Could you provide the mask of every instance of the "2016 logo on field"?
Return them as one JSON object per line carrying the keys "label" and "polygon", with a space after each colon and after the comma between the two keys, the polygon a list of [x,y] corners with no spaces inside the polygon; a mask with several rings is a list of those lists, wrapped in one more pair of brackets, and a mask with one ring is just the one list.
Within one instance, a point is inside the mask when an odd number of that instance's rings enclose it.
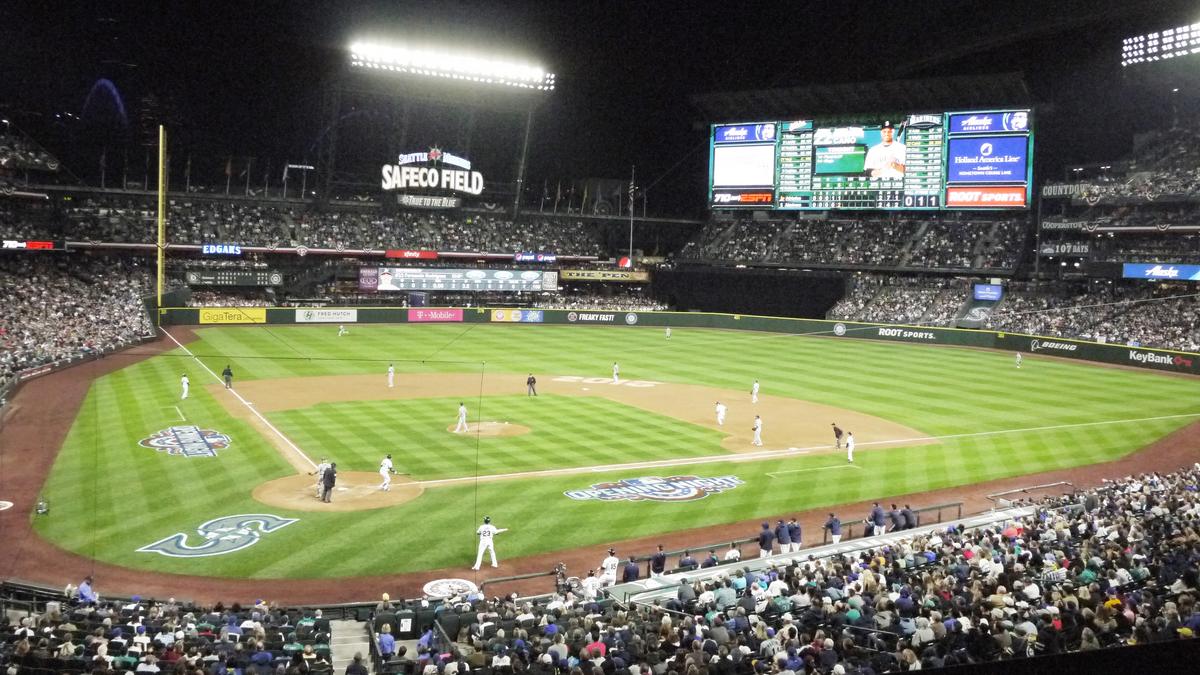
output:
{"label": "2016 logo on field", "polygon": [[478,586],[469,580],[459,578],[436,579],[424,585],[423,590],[424,595],[433,598],[450,598],[456,596],[466,596],[479,591]]}
{"label": "2016 logo on field", "polygon": [[202,542],[194,546],[188,543],[189,535],[180,532],[137,549],[137,552],[156,553],[170,557],[184,558],[223,555],[244,549],[258,542],[264,534],[269,534],[298,521],[269,514],[238,514],[214,519],[201,524],[196,530]]}
{"label": "2016 logo on field", "polygon": [[671,502],[692,501],[733,489],[745,483],[737,477],[731,475],[709,478],[703,478],[692,475],[662,477],[652,476],[593,484],[588,489],[564,491],[564,495],[574,500],[585,501],[589,500],[608,501],[650,501]]}
{"label": "2016 logo on field", "polygon": [[216,457],[218,450],[227,449],[231,444],[231,438],[227,435],[211,429],[203,429],[194,425],[181,425],[169,427],[139,441],[140,446],[173,455],[180,455],[188,457]]}

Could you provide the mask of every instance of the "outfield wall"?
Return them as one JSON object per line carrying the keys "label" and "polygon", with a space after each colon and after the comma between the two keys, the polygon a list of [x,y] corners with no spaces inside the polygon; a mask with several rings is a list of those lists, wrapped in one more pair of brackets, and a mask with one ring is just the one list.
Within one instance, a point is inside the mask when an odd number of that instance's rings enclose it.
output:
{"label": "outfield wall", "polygon": [[563,310],[462,308],[166,308],[162,310],[162,325],[328,324],[379,323],[503,323],[671,327],[743,330],[827,337],[975,347],[1030,353],[1178,373],[1200,374],[1200,354],[1186,352],[980,330],[772,317],[732,314],[688,312],[640,312]]}

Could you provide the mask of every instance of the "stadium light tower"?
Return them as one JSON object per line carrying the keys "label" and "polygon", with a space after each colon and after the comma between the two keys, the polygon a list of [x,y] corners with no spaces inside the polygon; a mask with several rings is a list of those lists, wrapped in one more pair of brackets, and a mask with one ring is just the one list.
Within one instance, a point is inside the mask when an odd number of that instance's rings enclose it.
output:
{"label": "stadium light tower", "polygon": [[444,78],[487,85],[505,86],[546,91],[553,91],[555,87],[555,75],[537,65],[517,60],[500,57],[432,50],[398,45],[386,45],[374,42],[356,41],[350,45],[351,65],[357,67],[390,71],[414,75]]}

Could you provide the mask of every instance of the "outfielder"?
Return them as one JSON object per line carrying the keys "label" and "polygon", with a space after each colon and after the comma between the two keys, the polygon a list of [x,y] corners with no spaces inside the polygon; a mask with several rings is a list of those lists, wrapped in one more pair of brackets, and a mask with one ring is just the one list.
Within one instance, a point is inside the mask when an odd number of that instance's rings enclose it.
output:
{"label": "outfielder", "polygon": [[614,362],[613,365],[612,370],[613,384],[619,384],[619,366],[617,362]]}
{"label": "outfielder", "polygon": [[671,326],[670,328],[669,326],[665,328],[665,336],[668,341],[671,339]]}
{"label": "outfielder", "polygon": [[1021,353],[1018,351],[1015,355],[1015,359],[1016,369],[1020,369],[1022,362],[1023,358]]}
{"label": "outfielder", "polygon": [[756,415],[752,429],[754,435],[752,444],[756,446],[762,446],[763,444],[761,437],[762,421],[760,416]]}
{"label": "outfielder", "polygon": [[182,393],[181,400],[184,400],[188,398],[189,390],[189,378],[185,372],[181,377],[181,381]]}
{"label": "outfielder", "polygon": [[394,472],[392,458],[391,454],[387,454],[385,458],[381,462],[379,472],[383,480],[378,489],[389,492],[390,488],[391,476]]}
{"label": "outfielder", "polygon": [[387,371],[387,380],[389,388],[394,388],[394,377],[395,375],[394,364],[389,364]]}
{"label": "outfielder", "polygon": [[537,392],[536,387],[537,381],[534,375],[530,373],[527,379],[527,396],[537,396]]}
{"label": "outfielder", "polygon": [[752,388],[752,403],[757,403],[760,387],[759,382],[756,378],[753,383]]}
{"label": "outfielder", "polygon": [[339,325],[337,336],[340,337],[344,335],[348,335],[349,331],[346,329],[344,325]]}
{"label": "outfielder", "polygon": [[469,431],[467,421],[467,410],[464,403],[460,403],[458,411],[458,419],[455,433],[461,433]]}
{"label": "outfielder", "polygon": [[727,411],[727,407],[723,404],[717,400],[715,407],[717,423],[719,426],[723,426],[725,419]]}
{"label": "outfielder", "polygon": [[848,463],[853,463],[853,458],[855,443],[852,432],[847,432],[846,437],[846,446]]}
{"label": "outfielder", "polygon": [[498,567],[494,548],[493,539],[494,535],[507,531],[507,529],[499,529],[492,525],[490,517],[486,516],[483,519],[483,524],[476,530],[479,537],[479,542],[476,561],[471,570],[479,571],[485,550],[490,554],[492,567]]}
{"label": "outfielder", "polygon": [[601,564],[602,573],[601,578],[602,586],[607,587],[616,584],[616,576],[617,570],[620,565],[620,561],[615,555],[615,549],[610,548],[608,551],[608,556],[604,558]]}
{"label": "outfielder", "polygon": [[325,471],[329,469],[331,465],[325,457],[322,457],[319,464],[316,467],[314,471],[309,474],[316,477],[315,489],[317,498],[321,500],[323,493],[323,480]]}

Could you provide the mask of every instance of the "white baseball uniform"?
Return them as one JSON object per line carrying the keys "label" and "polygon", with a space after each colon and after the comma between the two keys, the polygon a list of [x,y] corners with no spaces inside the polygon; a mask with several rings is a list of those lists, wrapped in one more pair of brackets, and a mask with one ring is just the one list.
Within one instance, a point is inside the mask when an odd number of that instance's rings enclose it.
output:
{"label": "white baseball uniform", "polygon": [[601,567],[602,571],[601,580],[604,586],[613,586],[616,582],[616,576],[617,570],[620,565],[619,559],[614,555],[611,554],[602,560]]}
{"label": "white baseball uniform", "polygon": [[614,362],[612,370],[613,382],[616,385],[619,381],[619,365]]}
{"label": "white baseball uniform", "polygon": [[666,327],[665,331],[665,335],[667,340],[670,340],[671,336],[671,329],[670,327]]}
{"label": "white baseball uniform", "polygon": [[323,476],[326,470],[330,469],[330,462],[324,461],[316,466],[314,473],[316,478],[316,494],[318,499],[322,498],[323,490]]}
{"label": "white baseball uniform", "polygon": [[718,402],[715,407],[716,413],[716,417],[718,425],[722,425],[724,424],[727,408],[724,404]]}
{"label": "white baseball uniform", "polygon": [[1016,366],[1019,369],[1021,366],[1023,358],[1021,353],[1017,352],[1015,356],[1015,360]]}
{"label": "white baseball uniform", "polygon": [[906,163],[906,145],[894,141],[888,145],[881,143],[869,149],[864,162],[864,171],[875,171],[872,177],[876,178],[891,179],[904,178],[904,172],[896,169],[891,166],[893,162],[903,167]]}
{"label": "white baseball uniform", "polygon": [[756,417],[753,428],[754,436],[753,441],[753,445],[762,447],[763,443],[761,439],[762,422],[760,417]]}
{"label": "white baseball uniform", "polygon": [[348,330],[343,326],[345,325],[339,325],[338,335],[339,337],[348,334]]}
{"label": "white baseball uniform", "polygon": [[757,403],[760,386],[758,381],[755,380],[752,386],[752,403]]}
{"label": "white baseball uniform", "polygon": [[492,567],[498,567],[493,540],[494,535],[507,530],[497,528],[489,523],[483,523],[477,530],[479,541],[477,553],[477,558],[472,568],[474,570],[479,570],[485,551],[489,553]]}
{"label": "white baseball uniform", "polygon": [[462,433],[468,431],[467,418],[468,413],[465,405],[461,404],[458,410],[458,420],[455,433]]}
{"label": "white baseball uniform", "polygon": [[602,582],[599,577],[589,576],[582,580],[581,585],[583,596],[585,600],[595,600],[599,594],[599,590],[602,586]]}
{"label": "white baseball uniform", "polygon": [[381,461],[379,472],[383,480],[378,489],[385,491],[390,491],[391,476],[393,469],[393,462],[389,457],[385,457]]}
{"label": "white baseball uniform", "polygon": [[182,394],[181,399],[188,399],[189,389],[189,379],[186,374],[181,377]]}
{"label": "white baseball uniform", "polygon": [[395,371],[393,365],[389,365],[387,372],[387,379],[389,388],[394,388],[394,381]]}
{"label": "white baseball uniform", "polygon": [[853,464],[853,456],[855,444],[854,438],[852,433],[848,433],[846,441],[847,454],[848,462]]}

